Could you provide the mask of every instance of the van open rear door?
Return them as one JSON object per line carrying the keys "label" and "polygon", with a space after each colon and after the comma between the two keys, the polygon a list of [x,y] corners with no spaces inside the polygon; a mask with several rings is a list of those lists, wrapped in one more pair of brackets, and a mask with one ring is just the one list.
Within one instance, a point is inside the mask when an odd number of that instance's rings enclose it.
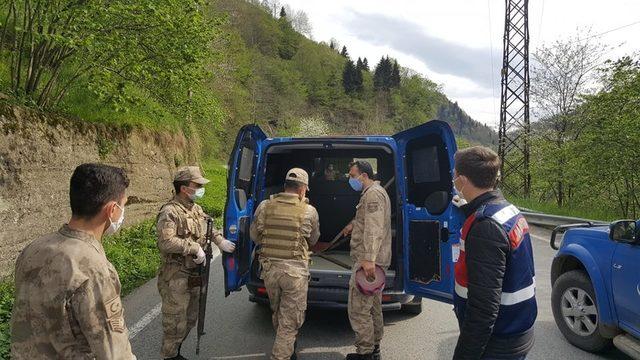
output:
{"label": "van open rear door", "polygon": [[447,302],[453,302],[454,274],[454,260],[457,250],[459,223],[459,213],[452,208],[452,187],[453,159],[456,149],[454,136],[448,124],[441,121],[434,120],[394,135],[397,144],[396,163],[400,205],[402,209],[402,233],[403,249],[402,255],[404,291],[409,294]]}
{"label": "van open rear door", "polygon": [[225,276],[225,293],[227,297],[231,291],[237,291],[248,281],[253,244],[249,236],[249,230],[255,207],[256,172],[262,155],[263,142],[266,138],[265,134],[257,125],[245,125],[238,133],[233,151],[230,156],[227,183],[228,191],[224,217],[224,233],[225,237],[236,244],[236,251],[232,254],[223,253],[222,260]]}

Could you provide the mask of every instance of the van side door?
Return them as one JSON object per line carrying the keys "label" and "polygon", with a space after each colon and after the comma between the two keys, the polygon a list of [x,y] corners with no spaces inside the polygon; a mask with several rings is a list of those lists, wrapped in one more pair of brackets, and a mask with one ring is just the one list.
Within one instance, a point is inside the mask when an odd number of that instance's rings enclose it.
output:
{"label": "van side door", "polygon": [[263,143],[266,138],[265,134],[257,125],[246,125],[239,130],[228,164],[227,195],[224,217],[224,234],[226,238],[236,244],[236,248],[233,254],[222,253],[222,264],[224,269],[225,289],[226,297],[232,292],[240,290],[248,281],[253,244],[249,235],[249,230],[255,207],[257,207],[255,194],[257,178],[256,173],[262,157]]}
{"label": "van side door", "polygon": [[402,209],[403,273],[404,291],[409,294],[451,303],[453,299],[454,279],[454,263],[457,259],[459,238],[460,213],[454,209],[451,202],[453,189],[452,182],[454,161],[453,157],[457,149],[453,133],[447,123],[435,120],[394,135],[397,144],[396,161],[396,177],[399,181],[400,204]]}

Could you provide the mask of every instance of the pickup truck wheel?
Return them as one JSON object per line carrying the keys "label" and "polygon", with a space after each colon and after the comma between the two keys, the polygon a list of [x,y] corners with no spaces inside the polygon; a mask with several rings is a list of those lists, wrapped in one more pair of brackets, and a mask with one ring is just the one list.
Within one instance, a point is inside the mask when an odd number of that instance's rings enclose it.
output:
{"label": "pickup truck wheel", "polygon": [[407,314],[413,315],[417,315],[421,314],[422,310],[422,299],[423,298],[415,296],[414,299],[407,303],[403,305],[402,306],[402,311]]}
{"label": "pickup truck wheel", "polygon": [[612,340],[602,337],[598,328],[600,319],[594,290],[590,280],[585,272],[578,270],[574,270],[561,275],[553,285],[552,294],[552,308],[556,324],[567,340],[572,344],[584,350],[591,352],[599,352],[612,347]]}

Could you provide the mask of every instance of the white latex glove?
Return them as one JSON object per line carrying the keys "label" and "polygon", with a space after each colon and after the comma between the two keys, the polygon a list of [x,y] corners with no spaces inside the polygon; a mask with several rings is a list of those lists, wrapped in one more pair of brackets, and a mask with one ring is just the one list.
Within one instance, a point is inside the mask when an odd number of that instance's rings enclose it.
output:
{"label": "white latex glove", "polygon": [[221,250],[228,253],[233,253],[235,249],[235,244],[232,242],[228,240],[224,239],[218,246],[220,250]]}
{"label": "white latex glove", "polygon": [[462,198],[458,195],[454,195],[452,199],[452,203],[457,207],[459,207],[463,206],[467,204],[467,201],[463,198]]}
{"label": "white latex glove", "polygon": [[194,263],[199,265],[203,263],[205,260],[205,253],[201,247],[200,248],[199,246],[198,251],[194,260]]}

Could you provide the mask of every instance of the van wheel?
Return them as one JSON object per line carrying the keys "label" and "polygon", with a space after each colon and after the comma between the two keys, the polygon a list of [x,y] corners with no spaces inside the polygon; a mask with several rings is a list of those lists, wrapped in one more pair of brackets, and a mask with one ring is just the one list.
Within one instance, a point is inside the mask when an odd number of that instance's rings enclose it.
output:
{"label": "van wheel", "polygon": [[612,340],[603,337],[598,330],[600,318],[596,301],[595,291],[587,274],[580,270],[574,270],[561,275],[552,286],[552,309],[555,321],[558,327],[567,340],[575,346],[589,352],[599,352],[611,348]]}
{"label": "van wheel", "polygon": [[407,314],[413,315],[417,315],[421,314],[422,310],[422,299],[423,298],[415,296],[414,299],[407,303],[402,305],[402,311]]}

